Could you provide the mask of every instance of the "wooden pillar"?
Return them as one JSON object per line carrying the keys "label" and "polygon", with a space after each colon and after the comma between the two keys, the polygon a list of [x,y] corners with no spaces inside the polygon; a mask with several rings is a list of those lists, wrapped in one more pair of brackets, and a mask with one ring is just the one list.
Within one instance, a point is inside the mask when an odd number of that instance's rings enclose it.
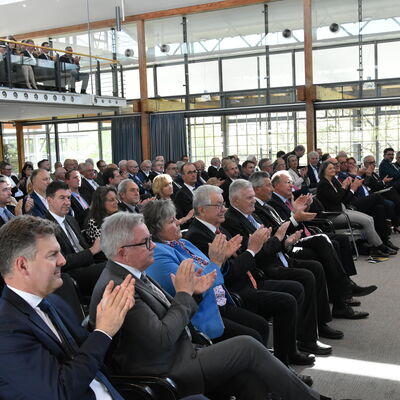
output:
{"label": "wooden pillar", "polygon": [[148,98],[147,79],[147,65],[146,48],[145,37],[144,20],[138,20],[137,23],[137,30],[139,65],[140,93],[141,128],[142,152],[143,159],[151,159],[150,138],[150,133],[149,114],[144,106],[147,102]]}
{"label": "wooden pillar", "polygon": [[23,134],[23,126],[21,122],[17,122],[15,123],[16,129],[17,147],[18,155],[18,161],[19,171],[21,171],[25,161],[24,145]]}
{"label": "wooden pillar", "polygon": [[316,119],[314,103],[315,97],[313,87],[313,59],[312,55],[313,37],[312,33],[313,29],[312,20],[312,0],[304,0],[304,49],[305,71],[305,91],[306,113],[307,146],[307,152],[313,151],[316,147]]}

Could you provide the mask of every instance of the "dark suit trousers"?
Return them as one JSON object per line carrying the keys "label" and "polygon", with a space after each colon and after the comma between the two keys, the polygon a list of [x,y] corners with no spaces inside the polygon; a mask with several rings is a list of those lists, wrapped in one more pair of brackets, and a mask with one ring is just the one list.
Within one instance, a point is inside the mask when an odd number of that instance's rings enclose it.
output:
{"label": "dark suit trousers", "polygon": [[269,328],[267,320],[263,318],[263,317],[245,309],[231,304],[227,304],[219,308],[225,327],[223,335],[213,340],[215,343],[234,337],[244,335],[250,336],[257,340],[266,347],[269,335]]}
{"label": "dark suit trousers", "polygon": [[250,337],[242,336],[198,350],[198,357],[202,368],[206,391],[205,395],[212,399],[224,399],[226,395],[234,395],[241,400],[265,400],[269,392],[275,393],[286,400],[315,400],[320,398],[318,393],[304,384],[285,366],[266,349],[262,344]]}
{"label": "dark suit trousers", "polygon": [[369,196],[355,199],[352,203],[357,209],[357,210],[367,214],[373,217],[374,221],[375,229],[379,236],[383,242],[387,241],[390,233],[389,228],[386,221],[387,216],[384,203],[384,199],[378,195],[371,195]]}
{"label": "dark suit trousers", "polygon": [[292,254],[293,257],[304,260],[316,260],[320,262],[324,270],[330,298],[335,305],[344,308],[343,299],[349,292],[349,280],[338,257],[337,253],[330,241],[323,235],[317,235],[304,238],[299,241],[299,245],[303,248]]}
{"label": "dark suit trousers", "polygon": [[[306,342],[314,342],[317,338],[317,298],[316,279],[313,273],[305,269],[295,268],[286,268],[281,266],[279,267],[271,267],[264,270],[266,276],[271,279],[276,280],[291,280],[300,283],[304,289],[304,298],[303,307],[298,310],[298,334],[297,336],[298,340]],[[292,264],[297,266],[301,264],[301,260],[297,261],[291,260]],[[323,275],[323,280],[325,283],[325,278]]]}
{"label": "dark suit trousers", "polygon": [[345,272],[349,276],[357,275],[357,271],[354,263],[352,251],[349,238],[347,236],[339,234],[333,234],[329,233],[328,236],[331,240],[334,247],[339,257]]}

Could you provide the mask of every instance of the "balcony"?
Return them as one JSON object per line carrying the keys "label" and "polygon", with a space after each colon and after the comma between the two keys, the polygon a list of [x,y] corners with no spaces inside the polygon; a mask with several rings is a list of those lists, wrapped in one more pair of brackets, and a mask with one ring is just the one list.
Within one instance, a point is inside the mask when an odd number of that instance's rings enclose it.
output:
{"label": "balcony", "polygon": [[[64,52],[72,57],[84,56],[86,61],[79,64],[62,62],[62,58],[57,54],[47,57],[50,59],[43,59],[23,54],[16,54],[10,44],[21,44],[17,42],[4,40],[8,44],[1,47],[0,56],[0,121],[16,121],[41,118],[90,114],[114,113],[127,105],[123,95],[119,96],[118,64],[114,60],[80,54],[72,52]],[[102,95],[101,80],[101,73],[111,72],[112,80],[112,95]],[[63,50],[35,46],[35,48],[46,49],[47,54]],[[30,47],[28,43],[23,43],[24,47]],[[72,90],[75,85],[76,89]]]}

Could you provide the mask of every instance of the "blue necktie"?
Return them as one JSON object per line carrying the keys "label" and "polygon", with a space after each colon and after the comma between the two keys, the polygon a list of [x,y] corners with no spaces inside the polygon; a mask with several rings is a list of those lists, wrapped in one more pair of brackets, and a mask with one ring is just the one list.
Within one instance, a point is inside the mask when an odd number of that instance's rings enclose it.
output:
{"label": "blue necktie", "polygon": [[[78,346],[76,342],[66,326],[65,325],[53,305],[47,300],[43,299],[38,306],[43,312],[47,314],[62,338],[62,342],[66,347],[70,355],[73,356],[78,348]],[[104,385],[108,391],[113,400],[124,400],[123,398],[112,385],[106,376],[99,370],[96,374],[96,379]]]}
{"label": "blue necktie", "polygon": [[4,208],[0,208],[0,215],[4,221],[4,222],[8,222],[10,220],[15,217],[5,206]]}
{"label": "blue necktie", "polygon": [[252,215],[251,214],[247,216],[248,221],[257,229],[259,228],[259,225]]}

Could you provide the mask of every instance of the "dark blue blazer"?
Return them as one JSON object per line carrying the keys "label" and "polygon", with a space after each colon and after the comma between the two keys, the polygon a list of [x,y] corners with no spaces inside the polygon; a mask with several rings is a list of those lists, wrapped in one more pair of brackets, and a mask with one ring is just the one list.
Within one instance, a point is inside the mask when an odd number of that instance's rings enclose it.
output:
{"label": "dark blue blazer", "polygon": [[387,183],[387,186],[393,186],[393,184],[399,181],[400,181],[400,170],[399,170],[390,162],[384,159],[385,160],[382,160],[379,166],[379,175],[382,180],[386,176],[394,178],[393,179],[393,180]]}
{"label": "dark blue blazer", "polygon": [[[316,187],[318,183],[313,170],[312,166],[309,163],[307,166],[308,170],[307,171],[307,175],[310,181],[309,189],[310,188],[314,188]],[[317,171],[319,171],[320,166],[318,163],[317,167]]]}
{"label": "dark blue blazer", "polygon": [[72,311],[62,299],[55,295],[51,295],[46,298],[55,306],[64,322],[80,347],[79,351],[73,359],[68,355],[61,343],[34,309],[17,294],[5,287],[0,302],[0,398],[18,400],[95,400],[95,394],[89,386],[98,371],[102,366],[105,355],[111,341],[105,334],[95,331],[89,335],[79,324]]}
{"label": "dark blue blazer", "polygon": [[[29,196],[34,200],[34,206],[30,212],[29,214],[33,215],[34,216],[44,218],[44,216],[48,210],[47,209],[45,205],[40,199],[38,195],[34,192]],[[23,199],[26,201],[25,199],[27,198]]]}

